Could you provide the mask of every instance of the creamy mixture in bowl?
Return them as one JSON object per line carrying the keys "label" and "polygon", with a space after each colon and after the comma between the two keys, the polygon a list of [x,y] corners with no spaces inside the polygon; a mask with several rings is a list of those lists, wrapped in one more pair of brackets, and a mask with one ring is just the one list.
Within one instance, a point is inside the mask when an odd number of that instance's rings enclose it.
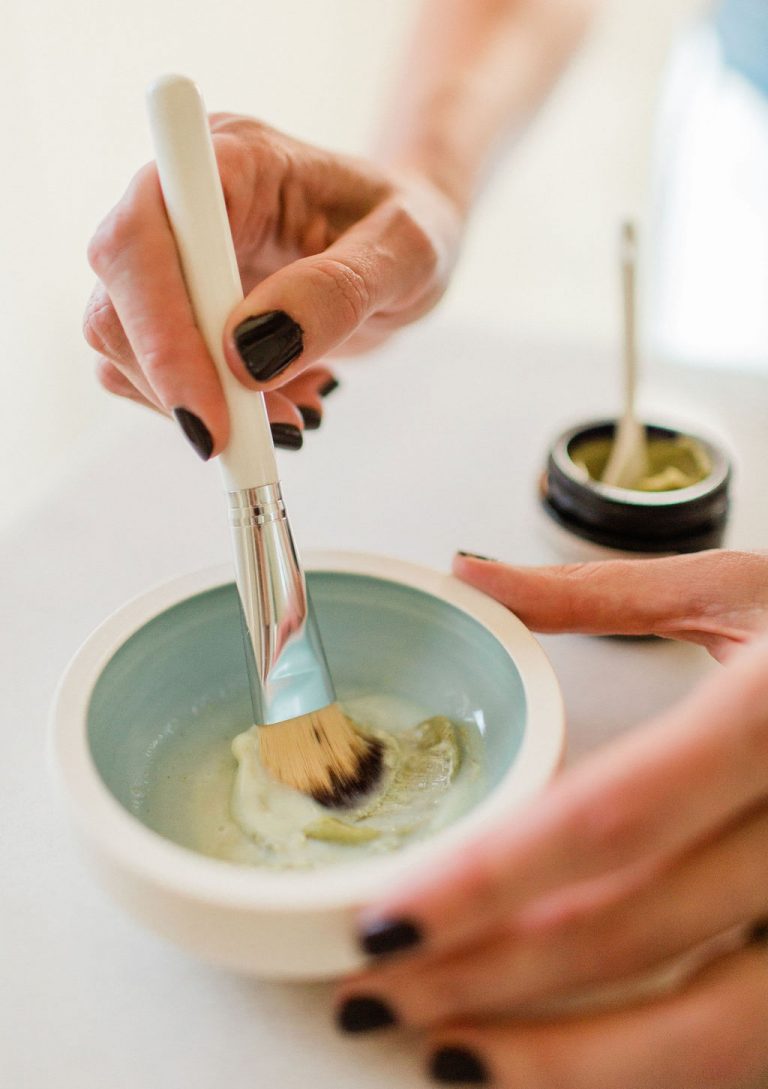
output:
{"label": "creamy mixture in bowl", "polygon": [[[258,726],[242,731],[229,740],[198,722],[195,729],[170,731],[156,748],[141,803],[141,818],[155,831],[206,856],[272,869],[309,869],[394,851],[404,844],[435,832],[471,808],[482,795],[484,784],[481,735],[474,721],[456,723],[393,697],[380,695],[345,701],[344,710],[365,730],[380,738],[384,747],[384,767],[381,782],[352,807],[330,809],[267,776],[258,759]],[[204,713],[215,716],[215,706]]]}

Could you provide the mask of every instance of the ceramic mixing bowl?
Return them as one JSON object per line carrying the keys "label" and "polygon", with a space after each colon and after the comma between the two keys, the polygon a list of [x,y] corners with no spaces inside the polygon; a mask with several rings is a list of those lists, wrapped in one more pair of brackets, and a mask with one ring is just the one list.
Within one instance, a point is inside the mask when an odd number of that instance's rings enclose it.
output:
{"label": "ceramic mixing bowl", "polygon": [[234,736],[251,721],[236,594],[227,568],[205,571],[166,583],[124,606],[101,625],[79,650],[62,679],[53,708],[53,758],[55,772],[79,836],[105,885],[123,906],[152,930],[203,958],[235,970],[263,977],[326,978],[357,968],[362,960],[355,939],[355,910],[452,855],[525,803],[548,782],[560,761],[565,733],[559,687],[544,653],[522,623],[500,605],[449,576],[391,559],[327,552],[308,557],[308,582],[340,699],[369,692],[388,693],[461,721],[471,714],[482,730],[487,789],[473,809],[429,838],[407,845],[397,852],[312,871],[274,872],[207,858],[167,840],[142,823],[142,800],[153,751],[175,723],[197,719],[201,707],[220,706],[215,728]]}

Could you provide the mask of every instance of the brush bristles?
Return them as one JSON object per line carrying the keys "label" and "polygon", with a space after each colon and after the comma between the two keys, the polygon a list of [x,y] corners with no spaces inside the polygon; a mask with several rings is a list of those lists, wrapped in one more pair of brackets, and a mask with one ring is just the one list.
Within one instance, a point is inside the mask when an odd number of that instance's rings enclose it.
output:
{"label": "brush bristles", "polygon": [[377,739],[366,736],[359,732],[336,703],[326,708],[282,723],[262,727],[259,732],[259,751],[262,764],[271,776],[286,785],[311,796],[321,804],[335,807],[348,805],[375,785],[381,774],[383,755],[382,745]]}

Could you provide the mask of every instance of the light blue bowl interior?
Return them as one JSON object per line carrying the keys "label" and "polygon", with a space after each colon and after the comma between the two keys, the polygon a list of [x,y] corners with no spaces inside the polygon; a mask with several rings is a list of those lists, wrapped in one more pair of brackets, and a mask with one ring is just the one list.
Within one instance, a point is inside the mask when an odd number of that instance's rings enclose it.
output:
{"label": "light blue bowl interior", "polygon": [[[525,695],[518,669],[495,637],[472,617],[436,597],[392,581],[348,573],[309,572],[309,587],[339,699],[375,694],[392,694],[460,722],[476,721],[484,736],[487,790],[492,790],[510,767],[521,744],[526,721]],[[196,595],[154,617],[131,636],[108,662],[96,684],[88,710],[88,733],[92,757],[108,789],[127,810],[141,817],[141,801],[154,753],[170,736],[186,729],[206,728],[229,740],[252,722],[236,589],[231,583]],[[215,705],[217,715],[200,714]]]}

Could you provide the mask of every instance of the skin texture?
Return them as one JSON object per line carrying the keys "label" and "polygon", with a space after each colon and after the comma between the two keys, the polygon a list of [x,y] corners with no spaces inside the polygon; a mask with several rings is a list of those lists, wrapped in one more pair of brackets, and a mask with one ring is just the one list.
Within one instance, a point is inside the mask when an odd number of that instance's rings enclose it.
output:
{"label": "skin texture", "polygon": [[[343,347],[353,352],[379,344],[395,329],[427,312],[444,291],[459,243],[459,215],[450,201],[426,181],[402,178],[368,164],[312,148],[246,118],[222,115],[211,118],[214,145],[224,188],[246,298],[231,317],[223,337],[231,369],[245,386],[267,392],[270,420],[304,426],[297,404],[323,411],[318,392],[332,375],[320,360]],[[89,245],[89,260],[99,279],[85,313],[85,337],[98,354],[98,378],[109,390],[167,412],[179,405],[201,418],[214,438],[214,454],[221,452],[228,440],[228,421],[217,375],[194,321],[165,212],[155,165],[150,163],[138,172],[121,201],[100,226]],[[286,311],[303,329],[304,351],[278,379],[258,385],[247,372],[233,342],[232,331],[243,318],[276,310]]]}
{"label": "skin texture", "polygon": [[[266,393],[270,421],[306,428],[299,406],[323,411],[317,392],[330,377],[323,361],[330,355],[366,352],[430,310],[446,290],[467,216],[479,185],[506,136],[517,133],[551,87],[583,35],[594,0],[425,0],[380,138],[375,163],[339,155],[301,143],[253,119],[226,114],[211,116],[211,126],[246,298],[231,317],[224,335],[225,354],[233,373],[246,386]],[[137,173],[123,197],[99,226],[89,246],[89,260],[99,280],[86,309],[83,332],[97,355],[97,378],[108,391],[167,413],[178,407],[198,417],[212,436],[214,457],[227,446],[228,419],[216,372],[194,324],[153,163]],[[244,366],[231,335],[239,322],[275,311],[285,312],[303,330],[303,350],[285,370],[263,383],[255,382]]]}
{"label": "skin texture", "polygon": [[[512,827],[500,827],[446,869],[380,903],[360,919],[361,934],[387,920],[411,920],[424,936],[418,947],[380,959],[340,988],[338,1002],[361,995],[382,1001],[401,1024],[423,1029],[431,1052],[442,1046],[467,1047],[481,1060],[493,1085],[531,1089],[749,1089],[768,1084],[768,945],[746,945],[738,936],[768,913],[768,557],[752,553],[715,551],[686,557],[525,569],[467,557],[454,559],[455,574],[510,607],[535,631],[660,635],[699,643],[725,665],[677,704],[564,773]],[[575,999],[599,987],[635,979],[733,929],[737,937],[710,963],[669,993],[632,1000],[610,1011],[534,1014],[536,1005]]]}

